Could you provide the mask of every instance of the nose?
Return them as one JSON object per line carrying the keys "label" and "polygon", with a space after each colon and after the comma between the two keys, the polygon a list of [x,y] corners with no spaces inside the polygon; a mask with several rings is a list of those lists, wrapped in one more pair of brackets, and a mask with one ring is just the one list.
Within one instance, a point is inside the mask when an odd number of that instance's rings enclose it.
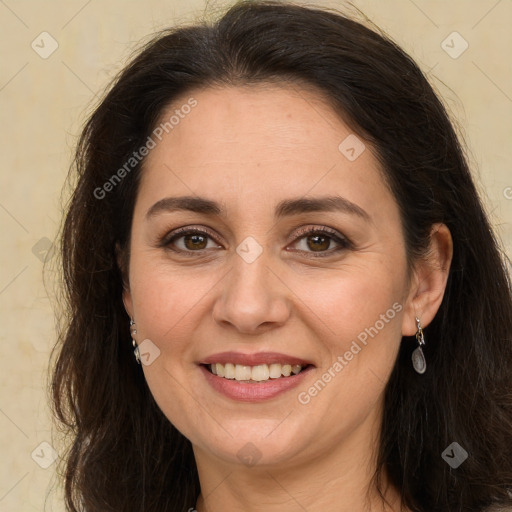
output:
{"label": "nose", "polygon": [[291,291],[272,268],[271,261],[265,256],[265,251],[254,261],[249,263],[237,254],[233,255],[233,268],[222,281],[222,292],[215,302],[213,309],[213,317],[216,322],[224,327],[229,326],[241,333],[250,334],[258,334],[285,324],[291,313]]}

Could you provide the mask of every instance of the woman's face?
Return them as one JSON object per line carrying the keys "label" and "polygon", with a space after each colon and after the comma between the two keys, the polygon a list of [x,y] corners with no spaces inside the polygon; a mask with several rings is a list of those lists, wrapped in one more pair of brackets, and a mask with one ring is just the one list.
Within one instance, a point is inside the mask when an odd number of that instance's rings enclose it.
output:
{"label": "woman's face", "polygon": [[129,278],[123,301],[135,320],[145,376],[152,393],[167,418],[193,443],[197,460],[251,465],[255,463],[287,467],[349,446],[356,452],[367,447],[379,428],[384,388],[392,370],[401,339],[409,296],[405,250],[398,207],[382,178],[375,156],[313,91],[268,85],[197,90],[179,100],[162,116],[163,122],[175,117],[150,151],[145,163],[133,217]]}

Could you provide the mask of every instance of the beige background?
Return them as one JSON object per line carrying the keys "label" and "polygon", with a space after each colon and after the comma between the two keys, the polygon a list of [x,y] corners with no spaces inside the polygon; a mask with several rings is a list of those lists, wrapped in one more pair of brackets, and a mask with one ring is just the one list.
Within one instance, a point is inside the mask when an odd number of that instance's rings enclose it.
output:
{"label": "beige background", "polygon": [[[48,354],[54,340],[54,322],[51,304],[42,281],[42,260],[56,234],[61,219],[60,194],[77,134],[95,100],[141,39],[163,27],[202,16],[204,11],[215,13],[227,3],[178,0],[110,0],[36,1],[0,0],[0,24],[2,65],[0,71],[0,106],[2,117],[0,132],[2,144],[0,179],[0,219],[2,242],[0,265],[1,356],[0,361],[0,510],[7,512],[63,510],[60,489],[49,491],[55,480],[55,463],[44,469],[39,465],[51,461],[51,449],[42,441],[59,448],[52,435],[45,389]],[[497,230],[509,255],[512,251],[512,88],[510,50],[512,46],[512,3],[508,0],[354,0],[353,4],[388,33],[414,57],[429,76],[463,131],[475,176]],[[443,50],[441,43],[456,30],[470,46],[455,60]],[[40,53],[51,49],[49,36],[38,36],[46,30],[58,43],[58,49],[44,60],[31,46],[32,40]],[[352,9],[344,2],[325,1],[308,3]],[[49,273],[48,286],[51,291],[53,279]],[[453,43],[456,50],[463,41]]]}

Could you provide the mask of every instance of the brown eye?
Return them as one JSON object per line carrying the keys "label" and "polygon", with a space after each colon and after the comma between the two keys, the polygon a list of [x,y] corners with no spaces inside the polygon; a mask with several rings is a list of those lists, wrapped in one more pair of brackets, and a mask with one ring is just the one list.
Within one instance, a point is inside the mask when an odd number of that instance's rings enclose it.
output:
{"label": "brown eye", "polygon": [[198,249],[205,249],[207,244],[207,236],[200,234],[188,234],[181,237],[184,241],[184,245],[185,245],[187,249],[191,250]]}
{"label": "brown eye", "polygon": [[[324,227],[324,228],[307,229],[303,230],[298,233],[299,237],[296,241],[295,244],[300,246],[296,249],[301,252],[308,253],[314,253],[310,256],[317,257],[330,256],[332,254],[351,247],[351,242],[336,231]],[[333,244],[338,246],[338,248],[331,249]]]}
{"label": "brown eye", "polygon": [[306,238],[308,247],[314,251],[319,250],[325,250],[329,249],[330,243],[331,245],[332,238],[328,236],[315,234],[317,235],[311,235]]}
{"label": "brown eye", "polygon": [[[219,248],[220,246],[213,242],[213,236],[207,231],[196,229],[183,229],[172,233],[162,241],[161,246],[180,252],[199,252],[211,248]],[[213,246],[208,247],[209,240],[212,240]]]}

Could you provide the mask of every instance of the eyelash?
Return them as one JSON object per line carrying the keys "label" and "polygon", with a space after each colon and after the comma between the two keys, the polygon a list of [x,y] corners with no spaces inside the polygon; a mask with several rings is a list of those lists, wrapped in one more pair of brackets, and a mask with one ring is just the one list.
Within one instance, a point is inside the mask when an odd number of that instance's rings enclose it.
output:
{"label": "eyelash", "polygon": [[[294,236],[294,240],[298,241],[309,236],[318,234],[322,235],[326,235],[340,246],[336,249],[320,252],[298,250],[298,252],[309,254],[307,257],[318,258],[327,257],[340,251],[352,248],[353,244],[345,237],[341,235],[336,231],[326,227],[313,228],[309,227],[299,229]],[[191,256],[195,253],[200,253],[208,249],[203,249],[195,251],[179,249],[173,249],[169,246],[178,239],[190,234],[198,234],[207,236],[218,243],[213,233],[206,229],[190,228],[180,228],[164,237],[161,241],[159,245],[170,250]]]}

